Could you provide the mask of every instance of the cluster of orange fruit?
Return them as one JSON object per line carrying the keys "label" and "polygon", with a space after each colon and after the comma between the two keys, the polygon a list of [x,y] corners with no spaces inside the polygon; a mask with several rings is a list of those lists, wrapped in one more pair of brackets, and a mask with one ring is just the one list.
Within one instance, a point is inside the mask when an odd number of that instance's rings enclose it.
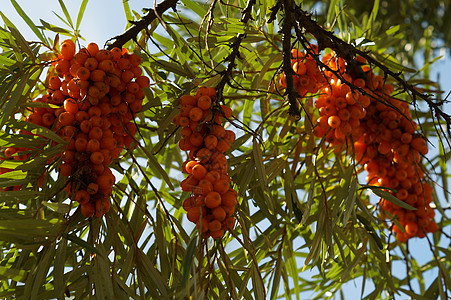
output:
{"label": "cluster of orange fruit", "polygon": [[181,134],[182,138],[179,142],[180,150],[189,151],[189,157],[182,166],[183,172],[189,174],[181,183],[181,189],[186,192],[190,192],[190,196],[183,201],[183,207],[187,212],[187,219],[195,224],[203,236],[218,239],[222,237],[225,230],[232,230],[236,221],[234,215],[237,202],[237,193],[231,186],[231,179],[228,173],[227,157],[223,154],[230,149],[232,143],[235,139],[235,133],[230,130],[226,130],[222,124],[222,118],[231,118],[232,110],[224,105],[218,105],[215,101],[216,92],[214,88],[199,87],[195,96],[189,95],[183,95],[180,99],[180,113],[172,120],[176,125],[182,127]]}
{"label": "cluster of orange fruit", "polygon": [[399,228],[395,223],[390,227],[399,241],[404,242],[415,236],[424,237],[426,232],[434,232],[438,230],[438,226],[433,219],[435,214],[430,205],[432,201],[432,187],[424,181],[424,173],[421,167],[421,155],[428,154],[428,147],[426,141],[417,131],[417,124],[413,121],[408,103],[391,96],[394,90],[393,85],[385,83],[382,76],[374,74],[364,58],[360,57],[356,58],[361,70],[359,77],[346,71],[347,64],[344,60],[331,53],[323,56],[323,62],[328,65],[330,69],[340,72],[344,80],[356,87],[352,89],[329,71],[323,72],[329,79],[330,85],[323,86],[318,97],[315,102],[315,106],[319,108],[319,116],[315,130],[315,136],[325,136],[330,145],[339,150],[344,145],[349,148],[353,148],[357,162],[362,165],[368,173],[367,180],[369,184],[388,188],[387,191],[402,201],[415,208],[414,211],[405,209],[385,199],[381,199],[379,203],[382,218],[396,219],[403,228]]}
{"label": "cluster of orange fruit", "polygon": [[[296,49],[292,49],[291,54],[291,65],[294,72],[293,80],[294,86],[297,92],[300,96],[304,96],[308,93],[315,94],[327,82],[317,65],[316,61],[315,61],[313,56],[307,52],[299,51]],[[280,88],[286,88],[286,77],[284,73],[283,73],[280,79]],[[318,54],[318,47],[315,45],[311,45],[310,48],[312,54]]]}
{"label": "cluster of orange fruit", "polygon": [[[325,138],[326,142],[338,152],[344,149],[350,150],[356,155],[356,160],[368,173],[367,180],[369,184],[389,188],[385,190],[416,209],[407,210],[385,199],[380,199],[381,217],[398,220],[390,227],[399,241],[403,242],[414,236],[424,237],[425,233],[438,231],[438,226],[434,220],[434,211],[430,205],[432,201],[432,188],[424,179],[424,173],[421,167],[421,156],[428,153],[427,141],[417,132],[417,124],[413,121],[408,103],[391,96],[394,90],[393,85],[385,83],[382,76],[375,75],[363,57],[357,57],[351,66],[333,52],[325,54],[321,60],[326,66],[321,71],[311,54],[319,54],[316,46],[311,46],[310,54],[296,50],[292,50],[292,66],[295,73],[294,78],[295,87],[300,97],[308,94],[317,94],[314,104],[320,114],[315,120],[314,136]],[[284,73],[280,82],[280,87],[286,87]],[[336,77],[337,72],[341,74],[340,78]],[[401,229],[395,223],[401,224]],[[309,82],[310,86],[303,84]]]}
{"label": "cluster of orange fruit", "polygon": [[129,52],[125,49],[114,48],[110,50],[99,49],[97,43],[91,43],[77,52],[73,40],[66,40],[62,42],[57,59],[52,63],[46,78],[48,93],[32,101],[51,105],[32,107],[26,121],[49,128],[55,132],[66,141],[67,145],[61,155],[47,162],[52,163],[57,159],[62,161],[58,171],[60,175],[68,178],[65,190],[71,199],[80,203],[82,214],[86,217],[100,217],[110,209],[109,197],[116,179],[109,167],[113,159],[118,158],[123,150],[132,146],[137,129],[133,121],[135,113],[141,110],[144,97],[143,89],[149,86],[149,78],[143,75],[140,67],[141,59],[138,55]]}

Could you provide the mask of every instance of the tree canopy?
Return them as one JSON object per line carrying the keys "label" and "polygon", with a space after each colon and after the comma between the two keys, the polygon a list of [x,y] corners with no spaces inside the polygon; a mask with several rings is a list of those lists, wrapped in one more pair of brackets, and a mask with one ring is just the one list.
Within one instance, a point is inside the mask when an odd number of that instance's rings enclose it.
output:
{"label": "tree canopy", "polygon": [[449,299],[451,294],[451,237],[448,169],[450,156],[451,118],[447,110],[449,91],[430,78],[430,67],[439,57],[437,52],[450,46],[449,1],[302,1],[298,0],[240,1],[164,0],[141,11],[132,11],[127,1],[122,2],[128,26],[107,41],[86,41],[79,28],[89,1],[81,0],[79,12],[68,11],[62,0],[56,13],[64,26],[51,24],[44,20],[35,25],[26,8],[11,0],[11,4],[36,36],[28,40],[3,12],[0,30],[0,266],[0,296],[6,299],[88,299],[351,299]]}

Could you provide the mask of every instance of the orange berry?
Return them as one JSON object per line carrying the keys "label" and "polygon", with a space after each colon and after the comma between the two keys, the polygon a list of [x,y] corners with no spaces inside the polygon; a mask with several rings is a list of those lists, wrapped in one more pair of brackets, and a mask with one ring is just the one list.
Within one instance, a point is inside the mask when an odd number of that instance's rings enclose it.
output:
{"label": "orange berry", "polygon": [[335,115],[331,115],[333,116],[329,116],[328,121],[328,125],[332,128],[337,128],[339,127],[341,123],[341,119],[337,116]]}
{"label": "orange berry", "polygon": [[89,202],[90,198],[90,197],[89,193],[85,190],[79,190],[75,193],[74,200],[82,204]]}
{"label": "orange berry", "polygon": [[216,220],[221,221],[225,220],[225,219],[227,215],[225,211],[222,207],[219,206],[213,209],[212,210],[212,214]]}
{"label": "orange berry", "polygon": [[230,118],[232,115],[232,109],[229,107],[225,105],[221,105],[220,108],[221,106],[222,115],[226,118]]}
{"label": "orange berry", "polygon": [[69,39],[62,41],[60,52],[62,57],[67,60],[71,60],[73,57],[76,51],[75,47],[75,43],[71,40]]}
{"label": "orange berry", "polygon": [[234,217],[229,217],[225,220],[224,224],[225,222],[225,227],[229,230],[233,230],[234,226],[235,226],[236,220]]}
{"label": "orange berry", "polygon": [[94,164],[102,164],[104,161],[104,156],[101,152],[97,151],[98,152],[93,152],[90,157],[91,162]]}
{"label": "orange berry", "polygon": [[207,218],[206,217],[202,217],[196,222],[196,226],[200,232],[201,231],[203,233],[207,232],[209,229],[209,223]]}
{"label": "orange berry", "polygon": [[201,109],[197,107],[193,107],[189,112],[189,114],[190,120],[195,121],[200,121],[202,118],[202,114],[203,114]]}
{"label": "orange berry", "polygon": [[95,204],[91,202],[88,202],[81,204],[81,211],[83,215],[84,216],[88,218],[93,216],[95,212]]}
{"label": "orange berry", "polygon": [[135,81],[139,86],[142,89],[149,87],[150,83],[150,79],[146,76],[141,76],[143,75],[136,77]]}
{"label": "orange berry", "polygon": [[218,140],[216,136],[214,135],[209,135],[205,137],[204,141],[205,147],[211,150],[215,149],[218,143]]}
{"label": "orange berry", "polygon": [[96,139],[90,139],[87,144],[86,151],[91,153],[96,152],[100,150],[100,142]]}
{"label": "orange berry", "polygon": [[210,232],[214,232],[220,230],[222,225],[221,226],[221,222],[219,220],[213,219],[215,220],[210,221],[208,225]]}
{"label": "orange berry", "polygon": [[200,164],[197,164],[192,167],[192,174],[196,179],[201,180],[205,177],[208,171],[207,170],[204,166]]}
{"label": "orange berry", "polygon": [[198,181],[197,185],[194,187],[193,192],[197,194],[206,196],[208,194],[213,191],[213,185],[210,181],[203,179],[199,181]]}
{"label": "orange berry", "polygon": [[188,174],[192,174],[193,169],[198,163],[197,161],[191,160],[193,161],[188,161],[185,166],[185,169]]}
{"label": "orange berry", "polygon": [[81,80],[89,80],[90,78],[90,70],[88,68],[84,67],[79,67],[76,72],[76,76]]}
{"label": "orange berry", "polygon": [[68,176],[72,175],[72,166],[69,164],[64,163],[60,165],[59,170],[59,174],[62,176],[68,177]]}
{"label": "orange berry", "polygon": [[92,182],[88,184],[87,191],[90,195],[93,195],[97,193],[99,188],[99,187],[96,183]]}
{"label": "orange berry", "polygon": [[202,145],[204,141],[203,136],[203,135],[198,132],[193,132],[189,137],[189,139],[192,145],[198,147]]}
{"label": "orange berry", "polygon": [[180,97],[180,101],[181,105],[190,105],[195,106],[197,105],[197,101],[196,97],[195,97],[191,95],[184,95]]}
{"label": "orange berry", "polygon": [[205,205],[209,208],[213,208],[218,207],[221,203],[221,196],[218,192],[212,191],[207,194],[205,198]]}
{"label": "orange berry", "polygon": [[86,47],[87,52],[88,52],[91,57],[95,57],[97,53],[99,50],[99,48],[97,44],[93,42],[90,42]]}
{"label": "orange berry", "polygon": [[225,140],[222,140],[218,141],[218,143],[215,149],[220,152],[223,153],[228,151],[231,147],[231,143],[227,140],[223,139]]}
{"label": "orange berry", "polygon": [[206,215],[206,211],[203,211],[203,208],[198,206],[194,206],[189,209],[188,208],[187,215],[188,220],[194,223],[198,222],[202,213],[202,217]]}
{"label": "orange berry", "polygon": [[228,181],[224,179],[219,179],[221,180],[217,180],[214,184],[214,191],[218,192],[220,194],[225,194],[229,189],[230,185]]}
{"label": "orange berry", "polygon": [[211,231],[211,229],[209,235],[214,239],[218,239],[222,238],[222,237],[224,234],[224,230],[221,229],[216,231]]}
{"label": "orange berry", "polygon": [[410,222],[405,225],[405,229],[406,233],[412,236],[416,234],[418,230],[418,226],[417,223],[411,222]]}
{"label": "orange berry", "polygon": [[222,206],[233,207],[237,204],[237,197],[235,193],[232,191],[230,190],[225,193],[226,194],[221,195]]}
{"label": "orange berry", "polygon": [[201,96],[197,101],[197,107],[201,108],[203,110],[208,110],[211,106],[212,102],[210,97],[207,95],[203,95],[205,96]]}

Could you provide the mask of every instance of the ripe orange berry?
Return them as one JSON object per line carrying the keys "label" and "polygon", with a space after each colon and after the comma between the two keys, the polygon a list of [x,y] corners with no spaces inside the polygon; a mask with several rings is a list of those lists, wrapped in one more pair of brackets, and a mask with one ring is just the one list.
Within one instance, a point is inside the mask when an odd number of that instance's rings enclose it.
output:
{"label": "ripe orange berry", "polygon": [[210,97],[207,95],[203,95],[205,96],[201,96],[197,101],[197,107],[201,108],[203,110],[208,110],[211,106],[212,102]]}
{"label": "ripe orange berry", "polygon": [[417,223],[412,222],[408,222],[405,226],[405,229],[406,233],[412,236],[413,236],[417,233],[418,229],[418,227]]}
{"label": "ripe orange berry", "polygon": [[94,58],[99,50],[99,48],[97,44],[93,42],[90,42],[86,47],[86,49],[89,55],[93,58]]}
{"label": "ripe orange berry", "polygon": [[234,226],[235,226],[236,220],[234,217],[229,217],[225,220],[224,224],[225,222],[225,227],[229,230],[233,230]]}
{"label": "ripe orange berry", "polygon": [[222,206],[233,207],[237,204],[237,197],[235,193],[230,190],[225,193],[226,194],[221,195],[221,201]]}
{"label": "ripe orange berry", "polygon": [[221,105],[220,108],[221,106],[222,115],[226,118],[228,119],[229,118],[232,116],[232,109],[229,107],[225,105]]}
{"label": "ripe orange berry", "polygon": [[218,192],[220,194],[224,194],[227,192],[228,192],[230,186],[229,181],[228,181],[224,179],[219,179],[221,180],[217,180],[214,184],[214,191]]}
{"label": "ripe orange berry", "polygon": [[209,208],[214,208],[219,206],[220,204],[221,206],[221,196],[218,192],[212,191],[207,194],[205,198],[205,205]]}
{"label": "ripe orange berry", "polygon": [[76,51],[75,47],[75,43],[71,40],[69,39],[62,41],[60,52],[62,57],[67,60],[71,60],[73,57]]}
{"label": "ripe orange berry", "polygon": [[206,217],[202,217],[196,222],[196,226],[200,232],[205,233],[209,230],[209,222],[207,218]]}
{"label": "ripe orange berry", "polygon": [[222,222],[226,217],[227,215],[225,211],[222,207],[218,206],[219,207],[213,208],[211,212],[215,219]]}
{"label": "ripe orange berry", "polygon": [[337,128],[339,127],[341,123],[341,119],[337,116],[335,115],[331,115],[333,116],[329,116],[328,121],[328,125],[332,128]]}
{"label": "ripe orange berry", "polygon": [[211,231],[211,229],[209,235],[214,239],[218,239],[222,238],[222,237],[224,234],[224,230],[221,229],[216,231]]}
{"label": "ripe orange berry", "polygon": [[88,202],[81,204],[81,211],[83,215],[84,216],[88,218],[93,216],[95,212],[95,204],[91,202]]}
{"label": "ripe orange berry", "polygon": [[82,204],[89,202],[90,198],[90,197],[89,193],[85,190],[81,189],[82,190],[79,190],[75,193],[74,200]]}
{"label": "ripe orange berry", "polygon": [[205,177],[208,171],[207,170],[204,166],[200,164],[197,164],[192,167],[192,174],[196,179],[201,180]]}
{"label": "ripe orange berry", "polygon": [[90,157],[91,162],[94,164],[102,164],[104,160],[104,156],[101,152],[97,151],[98,152],[93,152]]}
{"label": "ripe orange berry", "polygon": [[201,109],[197,107],[193,107],[189,112],[189,114],[190,120],[195,121],[200,121],[202,118],[202,114],[203,114]]}
{"label": "ripe orange berry", "polygon": [[193,169],[198,163],[197,161],[191,160],[193,161],[188,161],[185,166],[185,169],[188,174],[192,174]]}
{"label": "ripe orange berry", "polygon": [[210,221],[208,225],[210,232],[214,232],[220,230],[222,225],[221,226],[221,222],[219,220],[213,219],[215,220]]}
{"label": "ripe orange berry", "polygon": [[204,216],[206,215],[206,209],[199,206],[195,206],[188,209],[187,214],[187,216],[188,220],[194,223],[198,222],[202,214],[203,217]]}

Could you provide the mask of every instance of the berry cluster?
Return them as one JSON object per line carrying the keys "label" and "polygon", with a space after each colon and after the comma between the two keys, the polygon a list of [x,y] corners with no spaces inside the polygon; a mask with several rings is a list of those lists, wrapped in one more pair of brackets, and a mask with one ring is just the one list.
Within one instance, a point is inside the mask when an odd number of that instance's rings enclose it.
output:
{"label": "berry cluster", "polygon": [[[49,70],[46,81],[48,93],[32,101],[51,105],[33,108],[25,121],[49,128],[54,131],[68,143],[59,157],[61,161],[58,171],[60,175],[68,178],[65,190],[71,199],[80,203],[82,212],[85,217],[100,217],[108,211],[110,206],[109,197],[116,179],[109,167],[113,160],[119,157],[124,148],[130,148],[137,130],[133,121],[135,113],[141,110],[144,97],[143,89],[149,86],[149,79],[143,75],[140,67],[141,59],[137,54],[129,54],[126,49],[99,50],[97,44],[91,43],[77,52],[73,40],[62,41],[60,52]],[[56,158],[47,162],[53,163]]]}
{"label": "berry cluster", "polygon": [[[326,82],[326,81],[323,75],[320,71],[316,62],[311,54],[318,54],[318,49],[316,45],[310,45],[310,52],[301,52],[296,49],[292,49],[291,54],[291,65],[294,72],[293,80],[295,89],[300,96],[304,96],[308,93],[315,94]],[[283,73],[280,79],[280,88],[286,88],[286,77],[284,73]]]}
{"label": "berry cluster", "polygon": [[[389,188],[389,193],[417,209],[413,211],[407,210],[382,198],[379,203],[382,216],[397,220],[404,227],[400,229],[395,223],[391,226],[398,240],[404,242],[413,236],[424,237],[426,232],[434,232],[439,228],[433,219],[435,214],[430,205],[432,201],[432,187],[424,181],[424,173],[421,168],[421,155],[427,155],[428,149],[426,141],[417,131],[417,124],[413,121],[408,103],[390,96],[394,90],[393,85],[385,83],[382,77],[373,73],[363,57],[356,57],[360,71],[351,73],[347,68],[347,62],[331,53],[325,55],[322,60],[331,70],[339,72],[346,84],[336,77],[334,73],[327,69],[323,72],[328,78],[330,85],[324,85],[320,91],[320,96],[315,101],[315,106],[320,109],[314,134],[319,137],[325,137],[327,142],[338,151],[344,146],[349,148],[353,147],[357,162],[361,164],[368,173],[367,180],[369,184]],[[351,90],[349,84],[355,88]]]}
{"label": "berry cluster", "polygon": [[[392,94],[394,90],[393,85],[386,83],[382,76],[375,75],[363,57],[356,57],[355,61],[347,62],[332,51],[321,58],[323,66],[321,70],[312,55],[318,56],[318,48],[313,44],[305,54],[293,48],[291,63],[295,88],[300,97],[304,97],[307,93],[320,95],[315,99],[314,105],[318,110],[319,117],[314,118],[314,135],[324,139],[335,152],[347,150],[355,154],[356,160],[369,173],[367,180],[369,184],[385,187],[393,195],[416,209],[412,212],[381,198],[379,203],[382,217],[394,220],[404,228],[399,228],[395,223],[390,227],[396,234],[398,241],[405,241],[413,236],[424,237],[426,232],[436,232],[439,226],[433,220],[435,214],[430,205],[432,201],[432,188],[424,179],[424,173],[421,167],[421,155],[427,155],[428,149],[426,141],[417,131],[417,124],[413,121],[408,103],[394,98]],[[287,87],[284,73],[279,83],[282,88]]]}
{"label": "berry cluster", "polygon": [[175,117],[173,121],[176,125],[182,127],[181,134],[182,138],[179,143],[180,150],[189,151],[189,159],[183,163],[183,172],[189,174],[181,183],[181,189],[186,192],[191,192],[190,196],[183,201],[183,207],[187,212],[187,219],[196,224],[197,228],[206,237],[210,236],[215,239],[221,238],[226,230],[230,230],[234,227],[236,220],[233,216],[237,202],[237,192],[230,187],[231,179],[228,175],[228,166],[227,159],[224,153],[230,149],[232,143],[235,139],[235,133],[222,127],[221,117],[230,118],[232,113],[229,107],[222,105],[218,105],[214,102],[216,93],[215,88],[200,87],[195,96],[185,95],[180,98],[181,105],[180,114]]}

